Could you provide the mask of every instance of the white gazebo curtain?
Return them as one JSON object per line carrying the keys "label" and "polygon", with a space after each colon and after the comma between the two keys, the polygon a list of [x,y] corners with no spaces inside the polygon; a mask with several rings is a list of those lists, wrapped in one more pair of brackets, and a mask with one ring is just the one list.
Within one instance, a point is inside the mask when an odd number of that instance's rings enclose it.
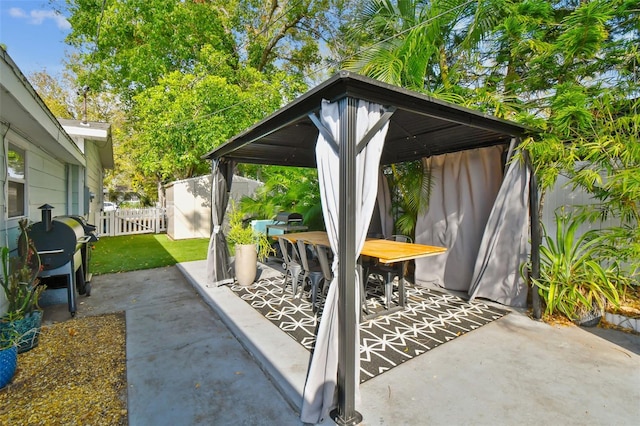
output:
{"label": "white gazebo curtain", "polygon": [[234,163],[217,159],[213,160],[212,169],[211,207],[212,231],[210,239],[207,256],[207,286],[218,286],[231,283],[233,282],[233,276],[230,265],[229,259],[230,257],[225,235],[222,231],[222,226],[228,203],[232,183]]}
{"label": "white gazebo curtain", "polygon": [[[320,132],[316,148],[318,174],[325,224],[334,255],[334,261],[332,268],[334,276],[329,288],[304,389],[301,420],[306,423],[319,423],[327,418],[331,409],[336,405],[338,365],[338,328],[339,324],[338,311],[339,293],[338,288],[339,198],[340,190],[339,181],[340,177],[339,156],[333,141],[338,145],[345,142],[340,140],[340,122],[342,115],[340,101],[333,103],[323,100],[320,115],[321,124],[329,131],[334,141],[329,140]],[[388,127],[388,122],[373,137],[368,144],[356,157],[356,178],[354,199],[356,204],[356,240],[356,261],[362,248],[376,200],[380,157]],[[360,100],[357,104],[356,123],[356,141],[345,141],[357,144],[380,119],[384,111],[380,105]],[[352,311],[355,317],[350,319],[356,326],[356,341],[347,343],[355,345],[355,385],[356,393],[355,400],[359,402],[359,392],[358,388],[360,367],[359,358],[359,279],[356,274],[356,282],[345,284],[356,286],[356,305]]]}

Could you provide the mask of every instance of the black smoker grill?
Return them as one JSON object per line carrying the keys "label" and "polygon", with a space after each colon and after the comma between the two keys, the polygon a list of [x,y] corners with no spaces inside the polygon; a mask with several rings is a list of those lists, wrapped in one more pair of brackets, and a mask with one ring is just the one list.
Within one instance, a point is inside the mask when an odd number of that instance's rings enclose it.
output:
{"label": "black smoker grill", "polygon": [[[300,232],[305,231],[309,228],[303,224],[303,216],[299,213],[281,212],[276,215],[275,224],[270,225],[266,225],[265,230],[268,238],[270,235],[270,230],[275,229],[283,231],[279,233]],[[271,244],[275,252],[275,260],[283,260],[283,258],[279,243],[275,241]],[[283,268],[286,268],[286,264],[283,263]]]}
{"label": "black smoker grill", "polygon": [[85,283],[86,295],[90,296],[90,283],[92,276],[90,269],[91,249],[90,243],[97,242],[99,238],[96,232],[97,228],[95,225],[88,223],[84,217],[75,215],[70,215],[66,216],[61,216],[54,218],[56,219],[60,217],[66,217],[71,218],[80,223],[83,228],[85,236],[88,237],[88,241],[82,245],[81,251],[82,259],[82,265],[84,273],[84,279]]}
{"label": "black smoker grill", "polygon": [[89,273],[90,248],[89,243],[98,239],[95,233],[95,226],[86,223],[83,218],[76,216],[59,216],[51,219],[52,206],[46,204],[38,208],[42,209],[42,221],[32,225],[29,235],[33,242],[40,257],[42,269],[38,277],[43,278],[62,276],[66,278],[69,311],[75,317],[76,309],[75,291],[82,295],[90,296],[90,286],[89,282],[91,277]]}
{"label": "black smoker grill", "polygon": [[281,212],[276,215],[275,221],[276,223],[272,225],[265,226],[267,237],[269,237],[269,229],[277,229],[281,230],[285,233],[297,231],[306,231],[309,227],[302,225],[303,218],[302,214],[297,213]]}

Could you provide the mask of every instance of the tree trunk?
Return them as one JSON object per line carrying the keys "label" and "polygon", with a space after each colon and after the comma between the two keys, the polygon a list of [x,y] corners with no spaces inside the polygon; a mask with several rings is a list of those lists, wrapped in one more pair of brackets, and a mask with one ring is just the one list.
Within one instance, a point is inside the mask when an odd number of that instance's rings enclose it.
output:
{"label": "tree trunk", "polygon": [[158,203],[158,207],[166,207],[166,190],[163,184],[159,179],[157,182]]}

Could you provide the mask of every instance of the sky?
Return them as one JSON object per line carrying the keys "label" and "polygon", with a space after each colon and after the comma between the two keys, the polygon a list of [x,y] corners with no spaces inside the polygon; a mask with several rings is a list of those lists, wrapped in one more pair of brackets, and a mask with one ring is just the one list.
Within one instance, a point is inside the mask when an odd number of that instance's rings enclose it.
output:
{"label": "sky", "polygon": [[[60,76],[64,68],[65,51],[71,51],[71,47],[64,43],[64,39],[71,29],[70,25],[64,17],[56,14],[49,0],[0,0],[0,43],[4,44],[9,55],[17,65],[25,76],[46,69],[47,73],[53,76]],[[54,0],[53,4],[64,5],[64,0]]]}

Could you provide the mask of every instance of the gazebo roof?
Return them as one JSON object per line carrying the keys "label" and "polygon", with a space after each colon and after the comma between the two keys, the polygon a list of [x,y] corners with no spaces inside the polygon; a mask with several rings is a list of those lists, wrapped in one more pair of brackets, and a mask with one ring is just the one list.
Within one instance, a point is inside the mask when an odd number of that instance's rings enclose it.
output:
{"label": "gazebo roof", "polygon": [[366,77],[346,71],[341,71],[325,82],[317,86],[279,110],[205,155],[207,159],[224,158],[244,163],[280,165],[306,167],[316,167],[315,147],[318,135],[318,130],[309,115],[319,111],[323,99],[333,101],[346,97],[366,100],[397,109],[391,119],[380,164],[392,164],[452,152],[495,145],[508,144],[512,137],[519,137],[528,132],[526,128],[518,124],[432,98],[428,96],[394,86]]}

